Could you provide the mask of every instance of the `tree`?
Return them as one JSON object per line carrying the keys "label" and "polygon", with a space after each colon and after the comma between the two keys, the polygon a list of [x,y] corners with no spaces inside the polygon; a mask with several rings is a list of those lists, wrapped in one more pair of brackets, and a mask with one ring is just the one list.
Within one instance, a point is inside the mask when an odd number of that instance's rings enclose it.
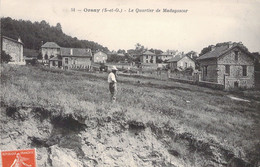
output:
{"label": "tree", "polygon": [[152,48],[148,50],[156,54],[160,54],[164,52],[163,51],[159,49],[154,49]]}
{"label": "tree", "polygon": [[116,52],[119,53],[125,54],[126,52],[123,48],[122,50],[120,49]]}
{"label": "tree", "polygon": [[103,47],[103,46],[95,42],[86,40],[80,40],[75,37],[74,38],[70,36],[63,33],[62,31],[62,27],[60,23],[58,23],[54,26],[51,26],[44,20],[40,22],[36,22],[32,23],[31,21],[17,20],[16,20],[9,17],[4,18],[5,17],[1,18],[1,35],[3,35],[11,38],[16,39],[20,36],[24,44],[24,48],[32,49],[37,50],[41,48],[42,43],[41,41],[47,42],[50,41],[54,42],[63,47],[84,48],[89,48],[93,50],[98,50],[96,49],[102,50],[106,52],[109,51],[107,47]]}
{"label": "tree", "polygon": [[55,28],[59,31],[63,32],[62,31],[62,27],[60,23],[57,23]]}
{"label": "tree", "polygon": [[156,56],[156,62],[158,63],[162,63],[163,62],[161,58],[160,60],[158,56]]}
{"label": "tree", "polygon": [[200,54],[198,55],[200,56],[211,51],[211,47],[212,45],[209,46],[204,48],[203,48]]}
{"label": "tree", "polygon": [[47,60],[48,59],[48,55],[46,54],[45,53],[44,59]]}
{"label": "tree", "polygon": [[141,54],[139,53],[143,53],[145,50],[144,46],[139,43],[138,42],[135,46],[135,52]]}
{"label": "tree", "polygon": [[11,61],[12,57],[8,54],[4,53],[6,52],[2,50],[1,53],[1,63],[7,63]]}
{"label": "tree", "polygon": [[37,54],[37,59],[41,60],[43,57],[41,52],[39,52],[38,56]]}

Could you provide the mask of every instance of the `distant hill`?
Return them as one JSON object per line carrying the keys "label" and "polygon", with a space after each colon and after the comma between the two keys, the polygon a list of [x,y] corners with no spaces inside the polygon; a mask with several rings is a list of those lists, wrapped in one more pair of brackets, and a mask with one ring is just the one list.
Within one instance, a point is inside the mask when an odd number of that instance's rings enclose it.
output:
{"label": "distant hill", "polygon": [[58,22],[56,26],[50,26],[46,21],[36,22],[32,23],[31,21],[17,20],[8,17],[4,18],[1,18],[1,31],[2,35],[12,38],[16,39],[19,37],[21,38],[23,43],[25,44],[25,48],[33,49],[37,50],[41,48],[42,42],[44,43],[48,41],[56,42],[59,45],[64,47],[87,48],[89,48],[93,50],[97,50],[97,49],[105,51],[109,51],[108,48],[101,45],[95,42],[86,40],[80,40],[75,37],[72,37],[65,34],[62,30],[61,24],[59,23]]}

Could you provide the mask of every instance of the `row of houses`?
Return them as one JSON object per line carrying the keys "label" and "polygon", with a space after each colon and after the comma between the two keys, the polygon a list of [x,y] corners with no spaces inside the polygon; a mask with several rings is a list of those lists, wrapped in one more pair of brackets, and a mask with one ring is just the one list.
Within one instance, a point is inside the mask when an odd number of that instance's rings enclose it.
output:
{"label": "row of houses", "polygon": [[[247,50],[241,43],[230,43],[227,45],[220,46],[218,47],[212,46],[212,50],[197,58],[199,65],[199,70],[201,74],[201,79],[202,81],[220,84],[230,88],[236,87],[251,88],[255,86],[255,72],[254,67],[255,59],[254,55]],[[42,61],[50,66],[50,67],[55,68],[70,69],[81,68],[85,69],[90,68],[92,62],[97,63],[106,63],[107,58],[107,54],[101,51],[95,52],[93,53],[90,49],[82,48],[69,48],[61,47],[53,42],[47,42],[41,47]],[[15,40],[9,37],[1,36],[1,49],[3,50],[12,57],[12,63],[21,64],[25,64],[26,57],[23,56],[24,51],[21,39]],[[176,51],[170,51],[170,52],[159,55],[161,59],[166,60],[171,70],[178,69],[195,68],[195,62],[192,57]],[[141,63],[146,64],[156,64],[156,58],[158,55],[149,51],[144,51],[140,56]],[[26,48],[25,51],[30,52]]]}
{"label": "row of houses", "polygon": [[[90,68],[92,62],[97,63],[106,63],[107,59],[107,54],[101,51],[92,52],[91,49],[81,48],[71,48],[61,47],[54,42],[46,42],[43,46],[42,44],[40,51],[42,55],[42,62],[49,65],[52,68],[72,69],[77,68],[84,68],[82,69]],[[1,35],[1,50],[5,51],[7,55],[8,53],[12,58],[10,64],[14,64],[25,65],[27,61],[31,61],[36,60],[39,53],[38,51],[25,48],[23,43],[19,37],[17,40]]]}
{"label": "row of houses", "polygon": [[52,68],[61,68],[66,70],[67,69],[90,69],[91,67],[92,62],[97,63],[106,63],[107,59],[107,54],[101,51],[94,52],[94,53],[88,48],[71,48],[61,47],[57,44],[54,42],[46,42],[45,44],[41,46],[41,53],[43,56],[43,60],[42,58],[43,63],[47,64]]}
{"label": "row of houses", "polygon": [[196,69],[195,68],[197,62],[199,65],[199,72],[201,76],[201,81],[212,83],[216,83],[222,85],[226,88],[253,88],[255,84],[255,68],[254,70],[255,62],[255,56],[247,50],[242,43],[235,43],[229,42],[228,44],[216,47],[217,46],[212,46],[210,51],[204,54],[199,57],[196,57],[196,62],[192,55],[189,56],[184,54],[181,52],[174,51],[163,53],[157,56],[154,52],[147,51],[140,55],[140,59],[142,64],[156,63],[156,57],[164,60],[172,71],[176,70],[184,70],[188,68]]}

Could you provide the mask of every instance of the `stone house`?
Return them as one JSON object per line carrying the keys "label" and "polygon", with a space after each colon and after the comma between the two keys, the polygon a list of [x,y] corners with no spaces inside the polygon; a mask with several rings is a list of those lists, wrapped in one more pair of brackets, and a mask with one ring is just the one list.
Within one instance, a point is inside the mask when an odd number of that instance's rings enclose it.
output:
{"label": "stone house", "polygon": [[101,51],[99,51],[93,54],[93,62],[96,63],[106,63],[108,58],[108,55],[105,53]]}
{"label": "stone house", "polygon": [[202,81],[214,82],[220,84],[224,85],[225,89],[242,87],[243,88],[250,88],[254,87],[254,56],[249,52],[245,48],[242,44],[238,44],[228,43],[230,44],[218,47],[212,46],[211,51],[208,52],[201,56],[197,59],[200,65],[200,69],[202,72],[202,78],[201,76]]}
{"label": "stone house", "polygon": [[49,63],[49,59],[50,59],[59,55],[60,55],[60,53],[61,47],[57,44],[54,42],[46,42],[45,44],[41,46],[41,53],[43,58],[43,62],[45,63]]}
{"label": "stone house", "polygon": [[90,69],[91,65],[91,62],[92,54],[90,49],[82,48],[61,48],[61,52],[60,57],[61,55],[62,68],[66,70],[67,69]]}
{"label": "stone house", "polygon": [[151,52],[152,51],[145,51],[140,57],[140,62],[144,64],[156,64],[156,54]]}
{"label": "stone house", "polygon": [[10,55],[12,58],[10,64],[15,64],[24,65],[25,63],[23,53],[23,44],[20,38],[18,38],[18,40],[13,39],[5,36],[1,36],[1,49],[6,52],[5,53]]}
{"label": "stone house", "polygon": [[177,70],[182,71],[188,68],[193,68],[191,69],[195,70],[195,61],[188,56],[186,55],[178,55],[174,57],[168,61],[170,70],[172,71]]}

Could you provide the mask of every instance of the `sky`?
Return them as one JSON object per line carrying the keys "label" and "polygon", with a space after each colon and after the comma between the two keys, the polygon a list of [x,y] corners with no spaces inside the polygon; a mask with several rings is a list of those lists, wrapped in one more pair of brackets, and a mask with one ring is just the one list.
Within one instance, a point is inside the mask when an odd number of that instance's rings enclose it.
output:
{"label": "sky", "polygon": [[[217,43],[230,41],[235,42],[241,42],[248,48],[250,52],[260,52],[260,0],[164,0],[83,0],[1,0],[1,16],[16,19],[30,20],[31,22],[44,20],[54,27],[59,22],[62,26],[63,32],[73,37],[77,37],[78,39],[94,41],[106,47],[110,50],[127,49],[134,49],[137,42],[148,48],[160,49],[164,51],[171,49],[182,51],[186,53],[192,50],[199,53],[203,48]],[[163,9],[182,10],[189,10],[185,13],[163,12]],[[102,12],[103,8],[110,9],[114,9],[114,12]],[[95,9],[100,9],[99,12],[89,12]],[[148,12],[148,10],[154,9],[154,12]],[[147,12],[137,12],[141,10],[145,10]],[[158,8],[161,12],[155,12]],[[75,12],[71,11],[75,7]],[[121,12],[116,12],[118,8]],[[129,13],[129,9],[133,11]]]}

